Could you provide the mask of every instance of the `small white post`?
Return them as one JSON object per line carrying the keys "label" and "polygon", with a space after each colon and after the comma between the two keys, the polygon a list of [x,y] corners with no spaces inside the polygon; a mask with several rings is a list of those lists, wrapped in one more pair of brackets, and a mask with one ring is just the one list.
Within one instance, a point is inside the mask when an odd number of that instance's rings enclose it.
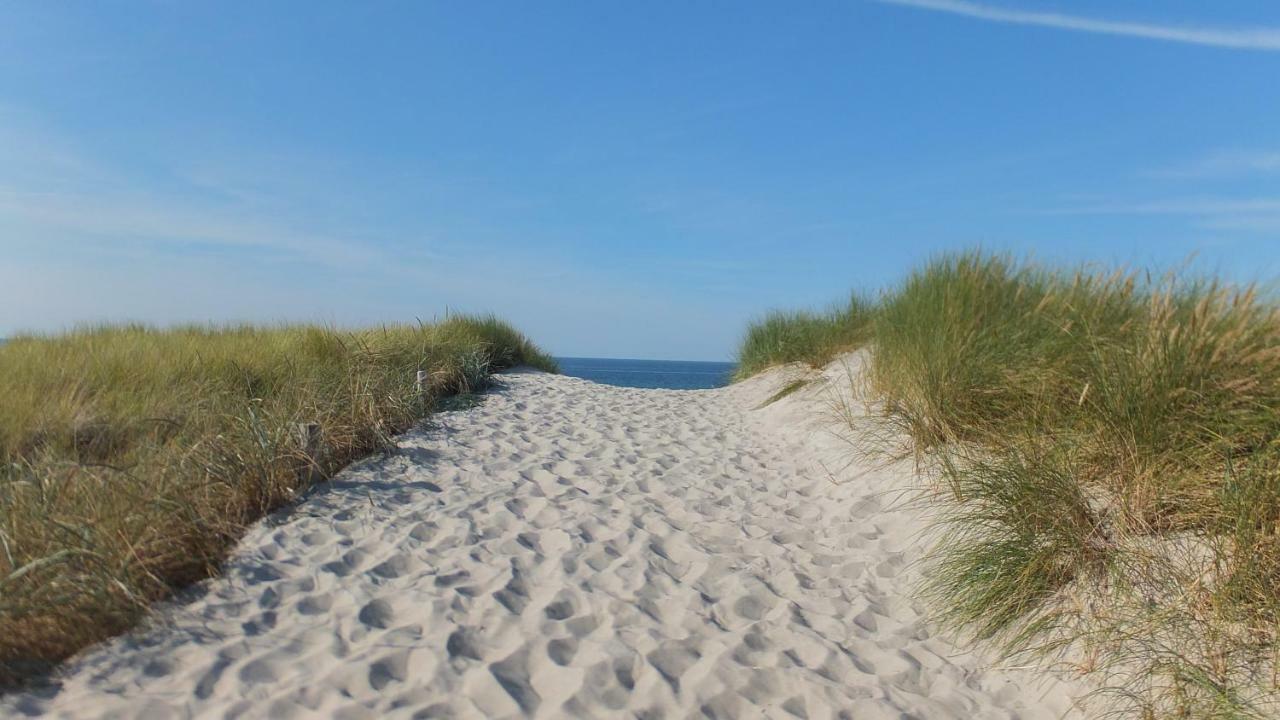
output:
{"label": "small white post", "polygon": [[416,390],[419,395],[425,394],[428,382],[428,372],[424,370],[418,370],[416,374]]}
{"label": "small white post", "polygon": [[320,475],[319,457],[321,448],[321,426],[316,423],[294,423],[295,439],[305,458],[306,465],[299,470],[300,479],[307,483],[314,482]]}
{"label": "small white post", "polygon": [[298,442],[300,448],[308,458],[314,458],[318,451],[320,442],[320,425],[315,423],[295,423],[295,436]]}

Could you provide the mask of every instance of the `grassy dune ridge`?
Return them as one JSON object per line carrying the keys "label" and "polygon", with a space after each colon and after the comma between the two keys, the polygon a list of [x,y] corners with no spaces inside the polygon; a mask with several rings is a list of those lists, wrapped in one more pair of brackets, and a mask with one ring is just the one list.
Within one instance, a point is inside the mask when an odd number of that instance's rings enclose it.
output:
{"label": "grassy dune ridge", "polygon": [[736,377],[740,379],[751,376],[774,365],[791,362],[804,362],[814,366],[824,365],[843,351],[864,345],[869,339],[871,304],[860,296],[853,294],[845,305],[835,307],[824,313],[801,311],[774,311],[751,327],[739,351]]}
{"label": "grassy dune ridge", "polygon": [[1126,708],[1141,717],[1269,717],[1280,709],[1277,688],[1280,618],[1280,309],[1253,289],[1203,279],[1084,269],[1058,270],[1001,256],[970,253],[937,258],[876,300],[825,314],[777,314],[750,327],[739,358],[746,375],[779,363],[799,361],[819,366],[842,351],[865,347],[870,357],[866,388],[884,406],[885,437],[907,437],[944,521],[925,590],[944,619],[1011,654],[1056,659],[1067,646],[1080,669],[1095,672]]}
{"label": "grassy dune ridge", "polygon": [[[212,575],[247,525],[295,498],[312,481],[382,447],[446,397],[480,388],[492,371],[523,364],[555,371],[555,362],[507,324],[490,317],[455,316],[437,323],[347,332],[312,326],[153,329],[141,326],[91,328],[53,337],[16,337],[0,348],[0,687],[22,682],[85,646],[127,629],[156,601],[187,584]],[[417,371],[428,371],[425,393],[417,390]]]}

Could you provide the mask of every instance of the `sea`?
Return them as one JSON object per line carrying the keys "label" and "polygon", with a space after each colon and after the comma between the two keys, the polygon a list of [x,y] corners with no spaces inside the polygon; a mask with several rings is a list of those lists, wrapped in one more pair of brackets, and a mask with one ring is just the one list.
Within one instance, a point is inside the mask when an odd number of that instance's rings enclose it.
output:
{"label": "sea", "polygon": [[728,385],[736,367],[735,363],[695,361],[670,361],[560,357],[557,360],[562,374],[586,379],[599,383],[625,387],[679,389],[685,390],[718,388]]}

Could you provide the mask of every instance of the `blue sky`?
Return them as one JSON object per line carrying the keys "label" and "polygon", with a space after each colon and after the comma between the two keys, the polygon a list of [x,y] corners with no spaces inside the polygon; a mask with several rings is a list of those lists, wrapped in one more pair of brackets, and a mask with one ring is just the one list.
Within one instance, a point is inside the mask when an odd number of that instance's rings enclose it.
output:
{"label": "blue sky", "polygon": [[857,288],[883,288],[933,253],[981,245],[1057,261],[1176,265],[1195,252],[1198,266],[1240,279],[1270,281],[1280,272],[1280,6],[1273,2],[954,0],[787,2],[323,3],[80,2],[0,4],[0,336],[20,329],[53,330],[86,321],[318,320],[346,325],[436,317],[447,309],[495,312],[512,320],[556,354],[679,359],[728,359],[747,321],[771,307],[822,306]]}

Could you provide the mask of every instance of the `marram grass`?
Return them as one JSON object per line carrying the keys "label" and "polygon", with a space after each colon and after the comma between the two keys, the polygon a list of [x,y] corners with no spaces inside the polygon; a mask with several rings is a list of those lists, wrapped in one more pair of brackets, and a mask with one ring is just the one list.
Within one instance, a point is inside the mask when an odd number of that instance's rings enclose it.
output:
{"label": "marram grass", "polygon": [[[480,388],[491,372],[523,363],[554,371],[554,362],[509,325],[492,318],[462,316],[436,323],[346,332],[311,326],[153,329],[141,326],[92,328],[52,337],[17,337],[0,347],[0,687],[29,680],[83,647],[127,629],[144,614],[149,604],[214,572],[248,524],[297,497],[309,482],[387,445],[444,397]],[[425,393],[416,388],[419,370],[428,372]],[[312,425],[310,450],[297,427]]]}
{"label": "marram grass", "polygon": [[864,348],[870,359],[866,386],[885,409],[883,421],[908,444],[932,479],[943,524],[925,589],[943,619],[1006,652],[1070,662],[1097,675],[1113,700],[1107,707],[1142,717],[1230,718],[1272,717],[1280,712],[1280,346],[1280,308],[1255,290],[1206,279],[1085,268],[1061,270],[990,254],[964,253],[931,261],[841,326],[832,316],[815,332],[813,316],[780,314],[752,328],[741,352],[746,374],[796,359],[819,365],[845,349]]}
{"label": "marram grass", "polygon": [[805,312],[774,312],[751,324],[739,349],[737,375],[739,379],[748,377],[775,365],[798,362],[820,367],[842,352],[854,349],[866,342],[871,314],[871,305],[859,296],[853,295],[846,304],[821,313]]}

